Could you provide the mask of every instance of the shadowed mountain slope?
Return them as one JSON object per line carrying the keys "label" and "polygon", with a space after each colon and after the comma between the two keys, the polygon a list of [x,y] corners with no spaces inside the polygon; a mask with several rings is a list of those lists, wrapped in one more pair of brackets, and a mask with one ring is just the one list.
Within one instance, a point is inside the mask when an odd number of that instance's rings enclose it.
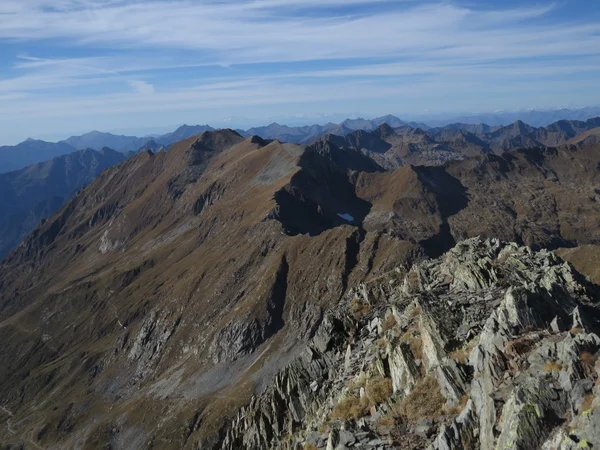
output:
{"label": "shadowed mountain slope", "polygon": [[58,157],[46,162],[35,164],[18,171],[0,174],[0,257],[2,257],[16,245],[38,225],[41,219],[50,217],[68,199],[79,189],[90,183],[104,170],[123,161],[126,155],[109,149],[104,149],[100,151],[85,150]]}

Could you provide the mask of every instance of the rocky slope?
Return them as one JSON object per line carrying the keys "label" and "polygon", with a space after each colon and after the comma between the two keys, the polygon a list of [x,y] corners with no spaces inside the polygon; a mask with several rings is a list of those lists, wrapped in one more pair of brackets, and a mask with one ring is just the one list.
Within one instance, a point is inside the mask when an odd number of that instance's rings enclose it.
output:
{"label": "rocky slope", "polygon": [[292,362],[222,430],[221,441],[205,448],[238,449],[274,448],[335,449],[361,448],[382,449],[564,449],[591,448],[600,443],[599,332],[600,318],[600,291],[550,252],[534,252],[516,245],[475,238],[461,243],[441,258],[413,266],[405,275],[403,269],[358,287],[348,295],[346,303],[328,314],[305,350]]}
{"label": "rocky slope", "polygon": [[[402,167],[387,173],[365,153],[324,141],[307,147],[252,137],[245,139],[231,129],[205,133],[173,145],[168,152],[142,152],[103,173],[36,230],[0,263],[0,401],[5,427],[0,430],[0,442],[47,448],[206,448],[238,445],[239,436],[222,428],[256,397],[258,403],[289,366],[296,367],[308,344],[326,354],[348,330],[343,313],[336,323],[330,316],[360,283],[370,282],[371,291],[389,292],[394,274],[400,277],[416,262],[437,257],[463,239],[480,235],[496,236],[542,249],[600,244],[599,207],[594,197],[600,174],[597,148],[540,149],[474,157],[436,167]],[[338,365],[336,352],[314,363],[315,375]],[[351,309],[372,319],[384,317],[357,301]],[[348,366],[361,363],[350,351]],[[292,397],[276,401],[298,405]],[[288,435],[301,431],[293,425]]]}

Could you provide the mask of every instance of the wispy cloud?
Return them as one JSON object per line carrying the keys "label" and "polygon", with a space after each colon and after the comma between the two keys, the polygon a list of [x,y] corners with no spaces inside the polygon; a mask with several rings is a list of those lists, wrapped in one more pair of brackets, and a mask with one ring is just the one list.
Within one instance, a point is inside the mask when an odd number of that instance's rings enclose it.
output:
{"label": "wispy cloud", "polygon": [[[365,1],[313,0],[275,0],[212,2],[168,1],[147,1],[143,2],[66,0],[58,3],[30,0],[15,2],[11,13],[11,0],[5,0],[10,19],[0,21],[0,39],[68,39],[72,43],[110,48],[114,47],[184,49],[198,51],[204,62],[232,64],[409,55],[417,55],[443,47],[449,55],[472,56],[481,55],[483,46],[494,45],[489,50],[510,48],[518,52],[521,43],[537,46],[536,54],[554,54],[562,50],[555,45],[568,36],[570,42],[584,37],[591,38],[586,48],[598,43],[599,38],[592,35],[600,30],[600,24],[575,24],[557,29],[553,26],[527,23],[525,27],[518,26],[520,22],[543,16],[553,10],[553,4],[540,7],[481,12],[449,4],[426,4],[418,7],[411,3],[381,0],[387,5],[387,11],[359,12],[333,9],[322,15],[294,14],[294,10],[301,7],[329,7],[352,4],[371,4]],[[532,53],[528,46],[526,56]]]}
{"label": "wispy cloud", "polygon": [[[547,102],[582,89],[600,74],[600,22],[584,15],[567,21],[561,18],[563,3],[523,3],[521,7],[504,7],[497,2],[479,2],[477,7],[448,2],[399,0],[149,0],[1,0],[0,5],[0,46],[14,50],[15,59],[0,63],[0,97],[18,99],[0,107],[0,132],[9,119],[11,128],[18,117],[53,116],[59,103],[62,114],[87,116],[92,129],[101,114],[126,114],[138,111],[205,111],[228,108],[273,107],[279,113],[296,105],[344,105],[356,109],[377,107],[383,112],[400,112],[421,101],[430,107],[451,108],[453,99],[464,98],[464,105],[485,105],[488,99],[476,96],[488,91],[490,99],[498,92],[509,92],[507,99],[532,102],[539,98]],[[567,85],[567,76],[577,78],[577,84]],[[433,104],[433,95],[439,95],[439,105]],[[392,110],[393,105],[402,105],[403,110]],[[562,93],[551,94],[559,85]]]}
{"label": "wispy cloud", "polygon": [[137,80],[130,80],[129,83],[130,85],[136,92],[145,96],[148,96],[154,94],[155,90],[153,85],[150,84],[143,81]]}

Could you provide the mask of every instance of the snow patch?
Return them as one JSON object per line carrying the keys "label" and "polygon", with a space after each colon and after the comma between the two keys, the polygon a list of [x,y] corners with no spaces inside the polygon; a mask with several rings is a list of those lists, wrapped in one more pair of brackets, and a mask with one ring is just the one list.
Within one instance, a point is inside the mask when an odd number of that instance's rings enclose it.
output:
{"label": "snow patch", "polygon": [[351,215],[347,213],[343,213],[343,214],[338,213],[337,215],[341,218],[349,222],[353,222],[354,221],[354,217]]}

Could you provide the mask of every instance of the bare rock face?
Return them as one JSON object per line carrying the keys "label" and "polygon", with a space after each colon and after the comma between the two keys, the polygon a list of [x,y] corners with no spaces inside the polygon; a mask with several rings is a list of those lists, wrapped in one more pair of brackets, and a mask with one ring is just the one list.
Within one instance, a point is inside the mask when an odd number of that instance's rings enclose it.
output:
{"label": "bare rock face", "polygon": [[234,449],[269,448],[295,449],[402,448],[439,450],[468,449],[563,449],[590,448],[599,441],[600,391],[598,387],[600,343],[597,333],[600,316],[598,289],[552,253],[545,251],[535,252],[513,244],[475,238],[462,242],[441,258],[420,263],[400,278],[392,274],[354,289],[345,304],[328,314],[305,350],[223,428],[220,441],[207,448]]}

